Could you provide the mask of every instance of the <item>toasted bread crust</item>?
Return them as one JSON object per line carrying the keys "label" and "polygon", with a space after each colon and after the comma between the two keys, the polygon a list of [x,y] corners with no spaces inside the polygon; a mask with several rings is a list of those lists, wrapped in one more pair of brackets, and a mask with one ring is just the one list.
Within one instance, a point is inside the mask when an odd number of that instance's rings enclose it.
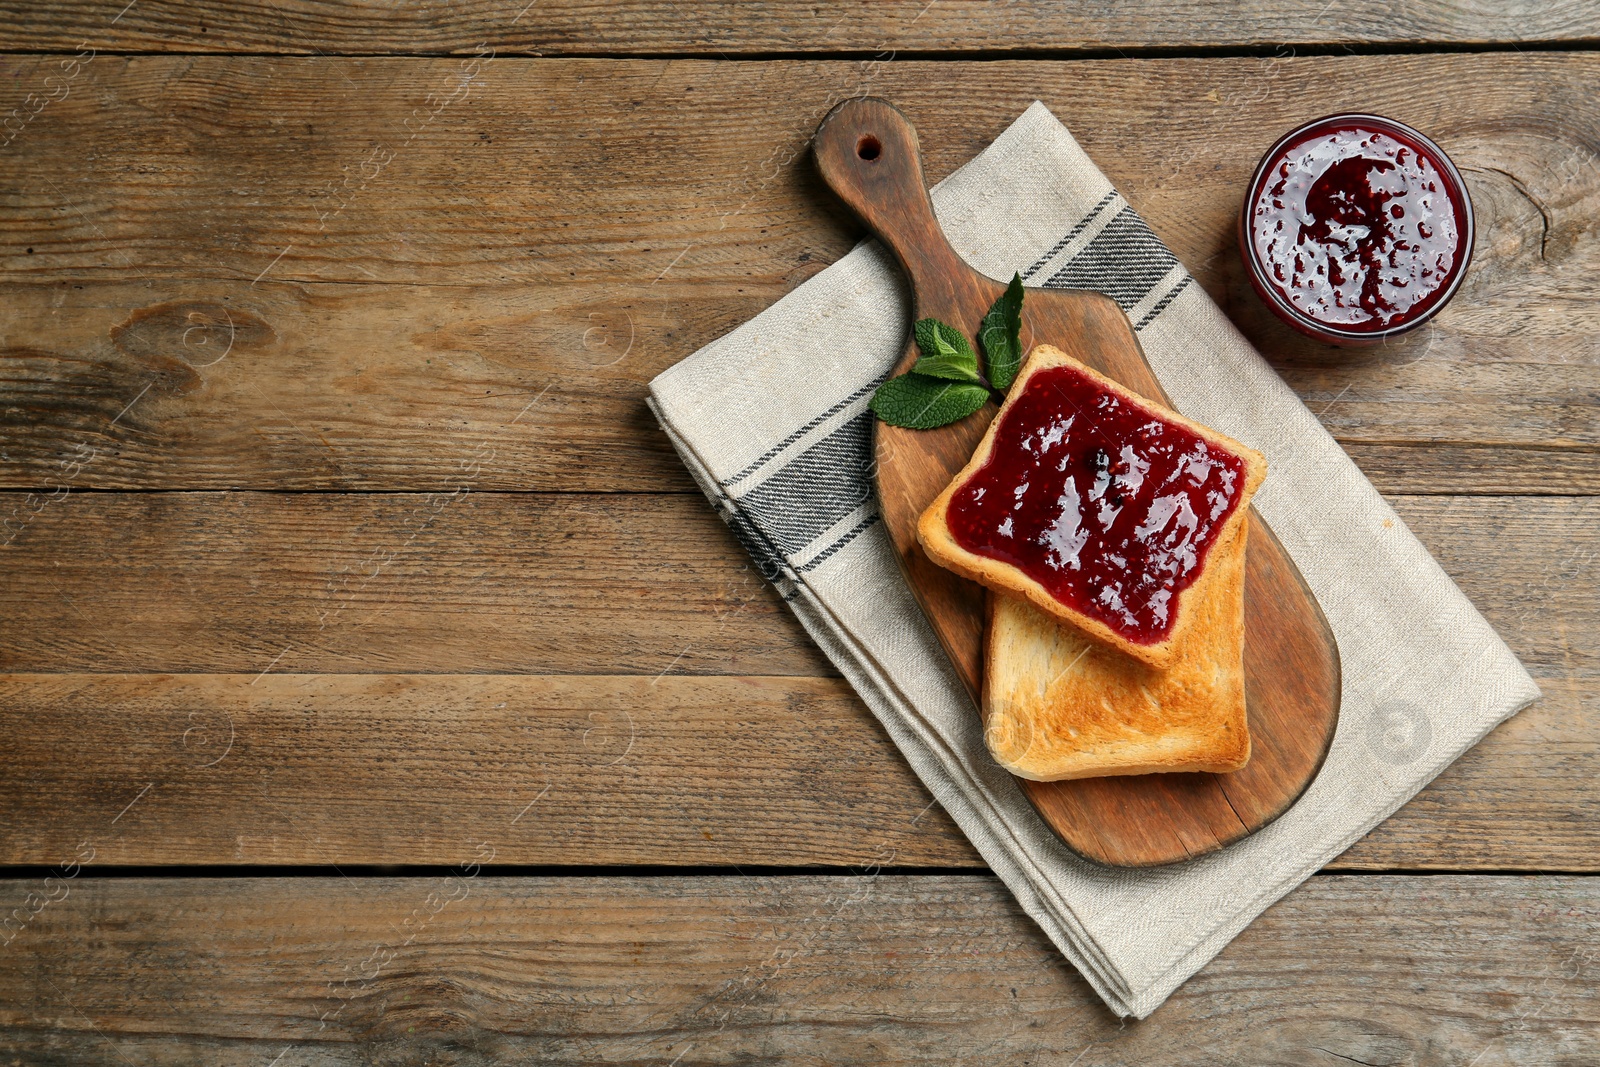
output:
{"label": "toasted bread crust", "polygon": [[1166,772],[1231,772],[1245,767],[1250,755],[1243,667],[1243,585],[1248,523],[1229,541],[1212,546],[1213,563],[1195,585],[1193,638],[1174,667],[1159,671],[1096,643],[1019,599],[991,595],[983,699],[986,743],[996,760],[1012,774],[1039,781]]}
{"label": "toasted bread crust", "polygon": [[[1031,351],[1006,400],[970,460],[919,518],[918,539],[928,556],[943,567],[1002,594],[1025,599],[1050,616],[1073,627],[1099,642],[1160,670],[1174,665],[1192,630],[1194,611],[1189,609],[1217,547],[1237,537],[1244,525],[1250,500],[1266,475],[1266,459],[1254,450],[1135,393],[1052,346],[1039,344]],[[1033,375],[1046,368],[1065,365],[1076,369],[1119,397],[1126,403],[1155,417],[1185,427],[1210,445],[1242,457],[1247,473],[1238,504],[1221,528],[1194,582],[1174,597],[1174,625],[1165,640],[1148,645],[1131,641],[1098,620],[1077,611],[1056,599],[1045,587],[1015,566],[968,551],[956,542],[947,525],[948,506],[956,491],[987,462],[993,447],[996,431],[1013,399],[1022,395]]]}

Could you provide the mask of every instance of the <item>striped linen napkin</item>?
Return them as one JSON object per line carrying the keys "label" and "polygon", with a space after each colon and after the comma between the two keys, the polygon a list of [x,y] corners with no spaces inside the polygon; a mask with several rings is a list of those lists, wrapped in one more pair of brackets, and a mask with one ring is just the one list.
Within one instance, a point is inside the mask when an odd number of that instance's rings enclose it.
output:
{"label": "striped linen napkin", "polygon": [[902,579],[872,495],[868,398],[900,354],[909,328],[907,287],[887,251],[865,242],[750,321],[659,375],[651,384],[651,407],[705,493],[826,654],[850,681],[919,775],[1034,920],[1119,1015],[1147,1016],[1265,909],[1396,810],[1487,732],[1540,695],[1521,664],[1304,405],[1243,338],[1042,103],[1036,102],[990,146],[935,189],[932,202],[951,243],[975,268],[1000,280],[1019,270],[1028,284],[1098,290],[1116,298],[1135,325],[1148,360],[1180,411],[1265,453],[1272,469],[1254,503],[1296,561],[1334,628],[1343,661],[1342,715],[1332,749],[1318,778],[1284,817],[1232,847],[1179,864],[1153,869],[1110,869],[1084,861],[1058,842],[984,747],[977,713]]}

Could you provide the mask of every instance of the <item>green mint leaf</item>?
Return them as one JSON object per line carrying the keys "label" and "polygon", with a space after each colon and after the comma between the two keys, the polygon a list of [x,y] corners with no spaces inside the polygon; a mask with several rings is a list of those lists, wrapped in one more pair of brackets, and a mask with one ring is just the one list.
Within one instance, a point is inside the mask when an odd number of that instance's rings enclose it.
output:
{"label": "green mint leaf", "polygon": [[892,378],[880,384],[869,405],[870,409],[888,424],[915,429],[932,429],[955,422],[977,411],[990,398],[989,390],[981,384],[943,380],[912,372]]}
{"label": "green mint leaf", "polygon": [[1019,273],[1016,274],[1004,293],[985,315],[980,326],[979,335],[985,357],[985,368],[993,388],[1003,391],[1009,389],[1015,378],[1023,359],[1020,337],[1020,315],[1024,292]]}
{"label": "green mint leaf", "polygon": [[921,356],[913,368],[914,373],[950,380],[981,383],[976,355],[967,339],[956,329],[934,318],[925,318],[915,323],[914,334]]}

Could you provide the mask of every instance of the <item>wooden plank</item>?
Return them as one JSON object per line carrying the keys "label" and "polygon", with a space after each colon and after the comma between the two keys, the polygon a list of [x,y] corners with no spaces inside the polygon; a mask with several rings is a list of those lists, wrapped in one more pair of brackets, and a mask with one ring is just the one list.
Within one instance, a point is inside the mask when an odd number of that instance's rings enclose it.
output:
{"label": "wooden plank", "polygon": [[[1388,494],[1418,494],[1535,495],[1600,494],[1600,457],[1588,446],[1544,448],[1536,445],[1428,443],[1382,443],[1341,439],[1341,444],[1373,484]],[[1336,409],[1338,401],[1326,406]]]}
{"label": "wooden plank", "polygon": [[246,282],[33,284],[0,287],[8,306],[4,359],[0,359],[8,410],[0,411],[0,479],[10,485],[110,488],[471,489],[695,492],[694,484],[644,405],[648,380],[685,354],[676,338],[699,337],[755,315],[782,291],[769,287],[756,299],[703,286],[676,287],[669,301],[632,299],[603,284],[447,289],[406,285],[250,285]]}
{"label": "wooden plank", "polygon": [[116,864],[316,863],[335,864],[451,863],[476,840],[491,839],[502,864],[839,865],[875,856],[902,865],[982,865],[842,680],[764,678],[271,675],[9,675],[0,680],[0,720],[11,738],[0,803],[8,818],[0,843],[0,864],[47,864],[91,838],[100,862]]}
{"label": "wooden plank", "polygon": [[[817,121],[839,97],[869,90],[899,100],[919,127],[933,178],[967,160],[1038,96],[1049,104],[1303,398],[1389,492],[1600,492],[1600,423],[1593,395],[1600,307],[1587,298],[1600,247],[1590,220],[1600,204],[1600,117],[1588,104],[1600,56],[1551,53],[1301,59],[966,63],[598,61],[438,60],[103,57],[83,67],[66,97],[51,102],[8,144],[0,298],[7,304],[0,486],[453,489],[463,462],[492,450],[476,488],[683,490],[689,486],[640,403],[649,377],[752,315],[848,248],[857,234],[814,176],[804,150]],[[1289,123],[1342,107],[1384,110],[1440,139],[1466,173],[1477,207],[1480,242],[1465,288],[1432,328],[1405,342],[1362,353],[1321,348],[1281,327],[1250,293],[1230,237],[1241,190],[1259,152]],[[16,85],[43,84],[43,58],[13,57]]]}
{"label": "wooden plank", "polygon": [[[695,492],[694,485],[643,403],[648,381],[698,344],[745,321],[783,294],[783,283],[729,295],[713,286],[664,283],[663,297],[631,300],[596,285],[544,290],[487,287],[449,296],[449,314],[472,326],[440,329],[437,291],[421,286],[297,285],[252,288],[243,282],[0,284],[9,312],[1,372],[13,401],[0,411],[0,486],[39,488],[458,489]],[[1367,441],[1346,436],[1416,422],[1415,434],[1495,432],[1503,369],[1462,376],[1446,366],[1383,380],[1350,367],[1278,368],[1331,427],[1374,484],[1392,493],[1600,493],[1600,464],[1592,444],[1476,444],[1451,440]],[[1555,433],[1586,418],[1579,405],[1589,367],[1555,368],[1530,410]]]}
{"label": "wooden plank", "polygon": [[[124,817],[116,862],[434,862],[459,839],[502,824],[549,769],[564,776],[538,832],[507,847],[507,863],[767,863],[867,861],[881,845],[902,850],[904,863],[976,863],[842,681],[802,677],[832,672],[702,502],[692,497],[551,498],[469,494],[418,529],[414,498],[242,494],[73,494],[46,510],[10,549],[0,633],[8,670],[60,672],[64,678],[4,679],[6,735],[20,740],[0,809],[33,812],[7,832],[0,863],[51,862],[55,851],[106,825],[148,785],[152,823]],[[1546,699],[1492,735],[1419,799],[1338,862],[1351,867],[1595,870],[1600,862],[1600,740],[1595,592],[1600,503],[1590,498],[1415,498],[1397,500],[1403,516],[1538,676]],[[620,717],[656,756],[599,771]],[[516,702],[461,697],[477,687],[536,694],[537,725]],[[753,664],[800,678],[705,681],[681,677],[755,672]],[[215,671],[237,677],[129,677],[95,672]],[[229,722],[239,747],[213,768],[205,768]],[[380,677],[306,678],[316,673],[378,673]],[[636,677],[588,679],[597,670]]]}
{"label": "wooden plank", "polygon": [[8,901],[53,894],[0,957],[0,1040],[19,1062],[351,1065],[377,1062],[528,1063],[1061,1063],[1130,1064],[1259,1063],[1464,1064],[1591,1063],[1600,1057],[1600,883],[1588,878],[1318,876],[1273,907],[1141,1025],[1116,1020],[995,880],[984,876],[895,877],[869,869],[853,877],[473,878],[478,852],[468,845],[451,877],[379,879],[90,879],[6,884]]}
{"label": "wooden plank", "polygon": [[[257,673],[273,662],[278,673],[833,674],[721,521],[700,496],[461,494],[90,493],[38,498],[31,512],[11,493],[5,584],[0,586],[0,671]],[[1599,669],[1596,559],[1600,557],[1600,500],[1590,497],[1439,497],[1396,498],[1400,513],[1526,663],[1565,677],[1590,677]]]}
{"label": "wooden plank", "polygon": [[[117,864],[436,864],[453,862],[464,842],[493,839],[501,863],[542,864],[984,866],[981,860],[920,784],[864,706],[839,679],[431,675],[78,675],[0,675],[0,728],[11,741],[0,789],[0,865],[52,864],[83,840],[94,841],[99,862]],[[1600,744],[1594,680],[1540,679],[1546,698],[1494,732],[1416,799],[1332,864],[1337,869],[1600,870]]]}
{"label": "wooden plank", "polygon": [[1391,500],[1398,513],[1523,662],[1550,677],[1587,680],[1600,674],[1600,501],[1592,498],[1525,498],[1417,497]]}
{"label": "wooden plank", "polygon": [[431,494],[95,493],[48,497],[12,513],[7,582],[0,589],[0,667],[9,670],[149,672],[407,673],[832,674],[829,666],[702,496],[495,494],[461,491]]}
{"label": "wooden plank", "polygon": [[909,0],[863,5],[834,0],[805,4],[743,4],[730,0],[598,2],[591,0],[549,0],[530,6],[473,0],[440,6],[417,0],[342,5],[336,12],[311,0],[247,0],[221,7],[177,0],[146,0],[130,7],[77,0],[41,9],[13,0],[0,5],[0,37],[19,50],[70,50],[86,40],[105,51],[320,53],[429,53],[464,51],[486,44],[505,52],[741,55],[780,52],[1070,52],[1263,45],[1447,44],[1588,40],[1600,36],[1600,23],[1591,7],[1577,2],[1465,5],[1436,2],[1388,5],[1372,0],[1354,0],[1329,9],[1321,0],[1259,0],[1235,7],[1181,0],[1155,8],[1129,0],[1078,6],[1035,0],[1013,0],[1001,8],[974,0]]}

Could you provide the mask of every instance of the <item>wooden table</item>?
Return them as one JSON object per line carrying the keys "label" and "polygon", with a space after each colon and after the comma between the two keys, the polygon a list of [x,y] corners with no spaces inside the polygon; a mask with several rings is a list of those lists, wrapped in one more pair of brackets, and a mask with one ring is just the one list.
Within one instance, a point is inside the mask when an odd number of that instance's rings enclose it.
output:
{"label": "wooden table", "polygon": [[[1584,1064],[1600,1062],[1600,502],[1600,59],[1595,5],[1312,2],[1008,3],[742,5],[718,0],[348,5],[286,0],[17,3],[0,1],[0,204],[0,419],[3,775],[0,790],[0,1062],[35,1064],[903,1063]],[[707,507],[641,403],[650,377],[754,314],[849,249],[860,233],[810,171],[806,139],[833,102],[865,91],[894,99],[921,129],[933,179],[974,155],[1036,97],[1046,102],[1352,455],[1532,670],[1546,693],[1369,836],[1260,919],[1148,1021],[1121,1026],[1021,913]],[[1442,143],[1469,178],[1480,230],[1471,276],[1436,326],[1386,349],[1339,353],[1292,337],[1247,290],[1231,233],[1244,182],[1260,151],[1295,122],[1339,109],[1375,110],[1414,124]]]}

